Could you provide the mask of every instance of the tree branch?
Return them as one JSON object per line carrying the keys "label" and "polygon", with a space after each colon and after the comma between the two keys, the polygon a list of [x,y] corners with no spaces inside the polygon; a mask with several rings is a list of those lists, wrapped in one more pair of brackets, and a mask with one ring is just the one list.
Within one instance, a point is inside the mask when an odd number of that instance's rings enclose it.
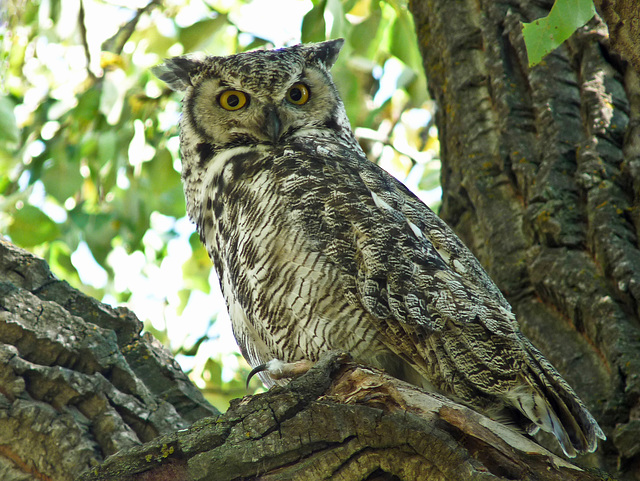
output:
{"label": "tree branch", "polygon": [[88,468],[101,462],[110,454],[187,426],[198,418],[218,413],[204,399],[165,349],[151,336],[141,334],[142,324],[128,309],[110,307],[86,296],[53,276],[45,261],[0,239],[0,446],[0,477],[5,481],[26,479],[25,473],[36,479],[71,480]]}
{"label": "tree branch", "polygon": [[516,432],[444,397],[428,393],[380,372],[346,361],[344,355],[333,353],[323,358],[305,375],[284,387],[273,388],[269,392],[235,401],[227,413],[216,418],[203,419],[188,429],[159,438],[145,445],[114,456],[102,466],[83,476],[81,481],[129,480],[145,479],[208,480],[258,479],[268,481],[287,479],[326,480],[402,479],[407,481],[431,479],[448,480],[520,479],[593,481],[606,478],[584,470],[558,457]]}

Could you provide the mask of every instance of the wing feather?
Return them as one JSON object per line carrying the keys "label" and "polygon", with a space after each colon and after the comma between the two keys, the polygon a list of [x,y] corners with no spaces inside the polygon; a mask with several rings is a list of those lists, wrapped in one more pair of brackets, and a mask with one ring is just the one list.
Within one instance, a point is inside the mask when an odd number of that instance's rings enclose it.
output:
{"label": "wing feather", "polygon": [[308,175],[303,187],[314,196],[315,203],[299,202],[299,191],[289,196],[289,201],[310,235],[340,272],[348,299],[368,312],[371,320],[383,334],[389,348],[412,365],[432,385],[443,392],[486,411],[512,409],[518,411],[536,425],[556,436],[567,455],[592,450],[603,433],[576,395],[556,371],[521,334],[509,304],[474,256],[449,227],[401,183],[357,152],[353,152],[340,145],[322,145],[323,156],[315,155],[313,145],[296,145],[298,164]]}

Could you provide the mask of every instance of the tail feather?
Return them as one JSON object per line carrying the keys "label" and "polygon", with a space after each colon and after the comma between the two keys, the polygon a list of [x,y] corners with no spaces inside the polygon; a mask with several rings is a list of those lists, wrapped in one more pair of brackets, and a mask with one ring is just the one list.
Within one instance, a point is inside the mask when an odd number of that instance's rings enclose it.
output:
{"label": "tail feather", "polygon": [[596,421],[569,385],[554,368],[529,341],[523,338],[524,343],[530,356],[530,361],[528,365],[529,375],[525,379],[526,383],[517,388],[510,391],[507,397],[513,406],[521,412],[544,431],[552,433],[557,439],[565,454],[569,457],[574,457],[579,453],[593,452],[597,447],[598,439],[607,439]]}
{"label": "tail feather", "polygon": [[571,438],[568,431],[572,431],[573,426],[567,429],[546,398],[536,390],[527,385],[523,385],[518,388],[511,390],[508,394],[508,398],[511,404],[535,424],[535,428],[529,430],[530,434],[537,432],[538,428],[546,432],[553,434],[557,439],[565,454],[570,457],[576,457],[576,450],[574,447],[574,442]]}

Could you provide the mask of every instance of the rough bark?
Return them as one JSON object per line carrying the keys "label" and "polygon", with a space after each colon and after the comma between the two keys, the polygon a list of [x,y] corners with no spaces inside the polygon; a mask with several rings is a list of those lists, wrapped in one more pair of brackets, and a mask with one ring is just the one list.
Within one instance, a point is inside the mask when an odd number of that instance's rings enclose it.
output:
{"label": "rough bark", "polygon": [[340,355],[331,355],[321,360],[307,375],[293,381],[284,388],[275,388],[265,394],[238,400],[225,415],[196,423],[190,429],[164,436],[144,446],[119,454],[100,467],[82,477],[81,481],[217,480],[258,479],[265,481],[288,480],[408,480],[555,480],[559,481],[607,479],[597,474],[577,468],[509,429],[445,398],[426,394],[412,386],[375,371],[342,361]]}
{"label": "rough bark", "polygon": [[594,0],[597,11],[607,24],[609,33],[611,48],[617,52],[632,65],[638,75],[640,72],[640,3],[635,0]]}
{"label": "rough bark", "polygon": [[72,480],[89,468],[102,462],[106,456],[189,425],[194,421],[217,412],[191,383],[172,358],[154,338],[140,334],[143,324],[129,311],[122,308],[114,309],[82,294],[54,277],[44,261],[0,239],[0,477],[3,481],[24,480]]}
{"label": "rough bark", "polygon": [[440,215],[461,235],[508,297],[524,331],[562,373],[588,405],[609,438],[591,461],[626,479],[640,479],[640,314],[640,252],[638,248],[640,187],[640,91],[637,74],[609,52],[606,28],[598,16],[537,66],[529,69],[520,24],[547,14],[553,1],[510,0],[505,2],[432,0],[411,2],[431,94],[438,103],[437,124],[441,141],[443,200]]}
{"label": "rough bark", "polygon": [[344,355],[333,354],[322,360],[306,375],[268,393],[235,401],[225,415],[217,416],[175,364],[169,355],[149,337],[139,335],[141,324],[128,310],[111,308],[83,295],[53,277],[44,261],[5,242],[0,244],[0,478],[7,481],[56,480],[228,480],[241,479],[282,480],[479,480],[500,479],[593,481],[607,478],[597,472],[578,468],[510,429],[440,396],[430,395],[386,375],[349,362]]}

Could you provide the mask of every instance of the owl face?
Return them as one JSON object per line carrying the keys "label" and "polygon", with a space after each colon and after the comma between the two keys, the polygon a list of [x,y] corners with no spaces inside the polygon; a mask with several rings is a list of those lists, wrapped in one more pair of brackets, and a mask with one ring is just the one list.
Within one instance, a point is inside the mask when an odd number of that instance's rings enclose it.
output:
{"label": "owl face", "polygon": [[218,151],[239,146],[274,146],[312,131],[317,135],[323,131],[336,130],[338,124],[343,124],[346,117],[341,101],[328,71],[335,61],[344,41],[340,39],[315,44],[299,45],[278,50],[249,52],[225,57],[208,57],[202,60],[180,57],[169,60],[154,72],[174,90],[185,90],[181,131],[196,134],[200,142],[206,142],[211,150]]}

